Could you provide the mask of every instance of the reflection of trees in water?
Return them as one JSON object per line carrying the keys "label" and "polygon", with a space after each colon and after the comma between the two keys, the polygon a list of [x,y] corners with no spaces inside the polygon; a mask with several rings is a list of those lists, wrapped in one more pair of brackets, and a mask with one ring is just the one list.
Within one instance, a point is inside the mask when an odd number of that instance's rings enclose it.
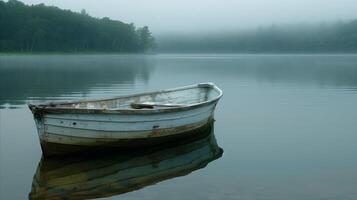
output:
{"label": "reflection of trees in water", "polygon": [[[174,74],[183,73],[211,74],[216,75],[217,79],[209,81],[215,81],[229,77],[235,79],[251,79],[263,82],[275,82],[280,84],[293,83],[301,85],[308,85],[338,87],[357,88],[357,56],[349,55],[261,55],[204,55],[196,57],[187,56],[175,57],[165,56],[160,62],[160,66],[157,66],[156,70],[161,70],[163,65],[167,70]],[[169,69],[166,66],[170,66]]]}
{"label": "reflection of trees in water", "polygon": [[134,85],[136,80],[147,82],[149,78],[149,72],[153,63],[145,56],[138,56],[130,55],[126,56],[110,55],[79,55],[73,56],[65,55],[63,56],[6,56],[0,57],[0,104],[5,103],[13,104],[16,99],[20,101],[16,103],[22,104],[29,97],[54,97],[74,93],[83,93],[85,96],[91,88],[99,84],[104,85],[119,84]]}
{"label": "reflection of trees in water", "polygon": [[[161,76],[169,76],[176,80],[181,79],[185,81],[187,74],[199,77],[206,75],[210,77],[208,81],[218,82],[223,79],[229,78],[234,80],[247,79],[270,83],[308,85],[334,87],[357,88],[357,56],[349,55],[344,56],[300,55],[273,55],[269,56],[255,55],[176,55],[154,56],[140,56],[132,55],[128,56],[108,55],[87,55],[83,56],[76,55],[72,56],[0,56],[0,104],[9,103],[13,105],[19,100],[18,104],[23,104],[25,99],[32,97],[56,97],[69,95],[75,93],[87,95],[92,88],[107,88],[115,84],[122,84],[127,86],[134,85],[136,80],[145,82],[149,81],[149,74],[155,65]],[[189,84],[198,80],[188,80]],[[162,80],[154,80],[158,82]]]}

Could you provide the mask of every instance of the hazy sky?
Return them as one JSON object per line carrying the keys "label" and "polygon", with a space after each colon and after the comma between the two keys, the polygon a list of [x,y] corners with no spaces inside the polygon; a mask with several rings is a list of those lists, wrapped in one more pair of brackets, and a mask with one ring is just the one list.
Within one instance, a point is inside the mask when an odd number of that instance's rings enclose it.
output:
{"label": "hazy sky", "polygon": [[275,24],[297,23],[312,22],[325,22],[357,18],[357,0],[21,0],[27,4],[33,4],[44,3],[47,5],[54,5],[63,8],[78,11],[85,8],[89,14],[96,17],[102,17],[106,16],[129,23],[132,22],[139,26],[148,25],[154,33],[177,32],[219,31],[250,28],[260,26]]}

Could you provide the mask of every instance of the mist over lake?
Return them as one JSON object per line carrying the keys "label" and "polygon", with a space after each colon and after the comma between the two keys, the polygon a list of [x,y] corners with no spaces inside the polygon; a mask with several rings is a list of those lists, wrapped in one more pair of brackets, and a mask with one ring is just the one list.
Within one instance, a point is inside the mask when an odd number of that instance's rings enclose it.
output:
{"label": "mist over lake", "polygon": [[[316,0],[310,1],[282,0],[171,1],[155,0],[151,1],[23,0],[0,1],[0,199],[172,199],[183,200],[212,199],[243,200],[247,199],[274,200],[357,199],[357,161],[355,157],[357,138],[357,13],[357,3],[351,0],[331,1]],[[51,151],[62,155],[49,157]],[[119,143],[130,148],[116,148]],[[155,145],[144,146],[147,142]]]}
{"label": "mist over lake", "polygon": [[[41,151],[31,113],[25,104],[38,101],[103,98],[144,91],[175,87],[182,85],[213,80],[225,93],[215,115],[214,133],[218,144],[224,151],[223,157],[211,163],[205,168],[184,177],[168,180],[135,192],[125,194],[120,198],[139,199],[155,199],[159,198],[196,199],[214,197],[218,199],[235,199],[240,196],[262,199],[279,199],[354,198],[356,162],[352,155],[356,150],[355,143],[357,139],[354,134],[357,130],[355,125],[357,92],[356,71],[357,56],[350,55],[250,55],[165,54],[149,56],[91,55],[37,56],[1,56],[1,91],[7,91],[0,97],[1,111],[1,199],[25,199],[30,191],[37,165],[41,157]],[[207,191],[208,187],[216,190]]]}

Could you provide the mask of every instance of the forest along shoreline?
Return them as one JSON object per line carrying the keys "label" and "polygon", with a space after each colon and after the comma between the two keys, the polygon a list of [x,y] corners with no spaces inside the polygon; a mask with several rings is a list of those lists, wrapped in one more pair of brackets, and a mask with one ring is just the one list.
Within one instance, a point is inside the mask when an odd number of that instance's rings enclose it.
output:
{"label": "forest along shoreline", "polygon": [[352,54],[357,53],[357,20],[331,22],[327,23],[278,25],[264,26],[255,29],[235,31],[217,29],[217,32],[200,31],[193,33],[188,33],[184,29],[180,32],[155,34],[155,39],[148,26],[137,27],[132,23],[126,23],[106,17],[98,18],[90,16],[84,9],[80,12],[75,12],[44,4],[28,5],[16,0],[0,1],[0,54],[85,54],[110,53],[117,54],[160,53],[238,53],[261,54],[315,54],[319,53],[328,54]]}
{"label": "forest along shoreline", "polygon": [[7,2],[0,0],[0,53],[75,53],[80,52],[85,53],[90,52],[117,53],[141,53],[149,51],[154,45],[154,39],[148,27],[146,26],[137,28],[133,23],[128,24],[120,21],[110,19],[109,17],[99,18],[91,17],[84,9],[79,13],[61,9],[53,6],[47,6],[43,4],[33,5],[30,6],[16,0],[10,0]]}

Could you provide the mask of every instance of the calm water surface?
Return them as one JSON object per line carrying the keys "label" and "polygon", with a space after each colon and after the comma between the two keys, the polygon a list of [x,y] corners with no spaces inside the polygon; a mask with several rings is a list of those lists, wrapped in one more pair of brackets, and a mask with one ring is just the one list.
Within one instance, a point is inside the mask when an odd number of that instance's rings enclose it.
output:
{"label": "calm water surface", "polygon": [[[218,144],[224,151],[223,156],[209,163],[206,167],[198,169],[187,175],[169,179],[135,191],[109,197],[109,199],[240,199],[284,200],[289,199],[357,199],[357,56],[353,55],[150,55],[146,56],[122,55],[62,55],[10,56],[2,55],[0,59],[0,199],[27,199],[32,187],[33,178],[41,158],[41,152],[32,116],[25,103],[41,101],[102,98],[143,91],[167,88],[208,81],[214,82],[224,91],[224,95],[217,108],[215,116],[214,135]],[[134,168],[132,173],[137,173]]]}

